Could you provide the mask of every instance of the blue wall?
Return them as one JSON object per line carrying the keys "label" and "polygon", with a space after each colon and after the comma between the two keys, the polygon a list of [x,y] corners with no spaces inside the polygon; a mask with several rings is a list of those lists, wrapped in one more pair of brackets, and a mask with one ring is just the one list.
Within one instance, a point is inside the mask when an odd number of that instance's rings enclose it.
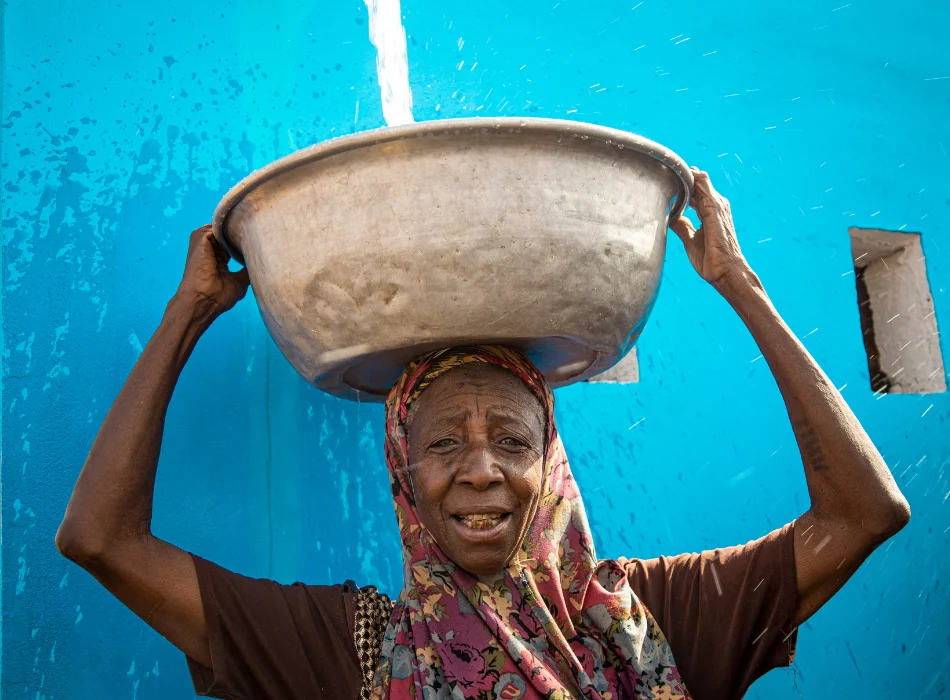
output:
{"label": "blue wall", "polygon": [[[732,203],[745,251],[784,316],[849,400],[897,476],[915,512],[911,525],[872,557],[841,593],[802,629],[795,671],[776,671],[752,687],[752,698],[932,697],[950,685],[950,557],[948,395],[872,397],[860,331],[847,228],[862,226],[921,231],[939,324],[950,324],[950,157],[950,61],[942,38],[950,17],[946,2],[804,0],[775,10],[774,3],[707,1],[582,2],[462,3],[403,1],[416,119],[499,114],[574,118],[635,130],[667,145],[710,173]],[[4,7],[2,137],[3,190],[2,691],[5,698],[192,697],[182,656],[53,549],[53,535],[96,429],[177,285],[189,231],[208,220],[219,197],[243,174],[301,146],[383,124],[374,55],[362,2],[167,2],[23,1]],[[250,297],[217,323],[200,343],[172,403],[157,487],[154,528],[158,535],[242,573],[318,583],[354,579],[396,590],[400,576],[396,533],[382,465],[381,409],[324,397],[297,377],[269,339]],[[757,349],[729,307],[691,271],[674,238],[658,305],[640,345],[641,383],[629,386],[578,386],[559,391],[559,420],[603,556],[646,556],[745,542],[797,516],[808,504],[803,475],[779,394]]]}

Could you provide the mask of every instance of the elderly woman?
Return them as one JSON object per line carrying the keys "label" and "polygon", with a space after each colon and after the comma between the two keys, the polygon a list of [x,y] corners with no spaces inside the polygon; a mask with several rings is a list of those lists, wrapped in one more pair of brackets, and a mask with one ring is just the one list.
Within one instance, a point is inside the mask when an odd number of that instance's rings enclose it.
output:
{"label": "elderly woman", "polygon": [[874,549],[908,522],[909,508],[876,449],[834,387],[775,311],[737,244],[728,203],[697,170],[694,207],[703,225],[696,231],[685,217],[672,223],[697,271],[731,303],[757,341],[781,391],[800,447],[812,506],[795,521],[748,545],[649,560],[599,560],[582,503],[555,425],[552,392],[536,368],[518,351],[496,346],[454,348],[425,355],[408,366],[386,403],[386,459],[403,547],[404,585],[395,605],[371,587],[286,585],[238,576],[155,537],[150,532],[152,493],[166,410],[178,377],[198,338],[215,318],[245,296],[247,272],[229,273],[226,255],[205,226],[193,233],[181,287],[106,418],[79,477],[56,541],[60,551],[86,569],[118,598],[186,654],[196,690],[201,695],[240,699],[345,698],[739,698],[759,675],[793,660],[797,627],[834,595]]}

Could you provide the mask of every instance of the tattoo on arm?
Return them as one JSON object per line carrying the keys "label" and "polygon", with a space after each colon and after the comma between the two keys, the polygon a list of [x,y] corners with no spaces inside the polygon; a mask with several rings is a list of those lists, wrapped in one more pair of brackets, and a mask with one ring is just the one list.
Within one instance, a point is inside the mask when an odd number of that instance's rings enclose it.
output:
{"label": "tattoo on arm", "polygon": [[810,425],[806,420],[793,422],[792,426],[797,439],[805,466],[810,467],[816,471],[822,471],[826,470],[828,466],[826,461],[817,435]]}

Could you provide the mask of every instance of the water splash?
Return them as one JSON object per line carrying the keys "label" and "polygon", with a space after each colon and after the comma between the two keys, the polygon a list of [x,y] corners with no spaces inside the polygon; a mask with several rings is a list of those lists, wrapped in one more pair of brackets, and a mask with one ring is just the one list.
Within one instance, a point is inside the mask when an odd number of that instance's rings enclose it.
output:
{"label": "water splash", "polygon": [[386,124],[392,126],[406,124],[414,122],[412,111],[412,97],[409,84],[406,39],[405,31],[401,22],[400,0],[364,0],[369,14],[369,38],[377,50],[377,72],[381,93],[383,113]]}

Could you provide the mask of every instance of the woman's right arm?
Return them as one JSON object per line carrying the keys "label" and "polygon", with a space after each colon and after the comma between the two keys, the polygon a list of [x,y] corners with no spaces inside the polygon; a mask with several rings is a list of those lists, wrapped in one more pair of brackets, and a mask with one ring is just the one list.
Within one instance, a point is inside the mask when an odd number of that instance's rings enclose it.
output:
{"label": "woman's right arm", "polygon": [[195,568],[190,554],[151,535],[152,499],[166,413],[177,379],[199,338],[215,318],[245,296],[249,284],[246,269],[230,273],[227,254],[213,236],[209,225],[192,232],[185,272],[178,290],[168,305],[161,323],[145,348],[106,417],[82,469],[55,540],[60,552],[90,573],[129,608],[190,657],[204,665],[211,666],[207,627]]}

